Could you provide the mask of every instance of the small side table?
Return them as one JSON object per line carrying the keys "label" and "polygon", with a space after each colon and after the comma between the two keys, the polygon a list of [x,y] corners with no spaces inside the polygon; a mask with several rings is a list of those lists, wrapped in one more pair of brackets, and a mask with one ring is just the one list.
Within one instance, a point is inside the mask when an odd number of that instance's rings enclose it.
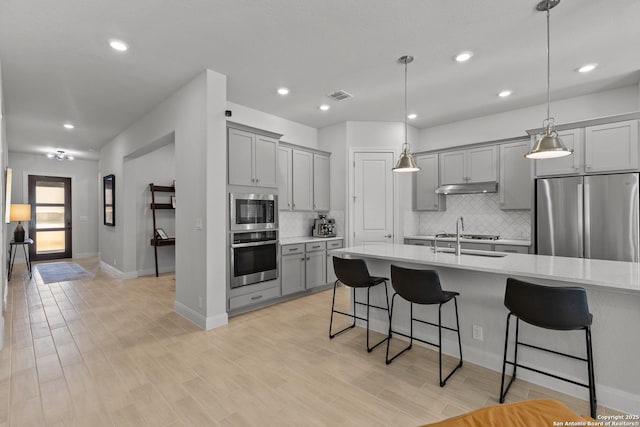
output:
{"label": "small side table", "polygon": [[32,273],[31,258],[30,260],[28,245],[32,245],[34,242],[31,238],[27,238],[22,242],[16,242],[12,239],[9,244],[9,256],[8,279],[10,281],[14,265],[15,257],[18,250],[17,246],[22,246],[29,275],[29,278],[32,278]]}

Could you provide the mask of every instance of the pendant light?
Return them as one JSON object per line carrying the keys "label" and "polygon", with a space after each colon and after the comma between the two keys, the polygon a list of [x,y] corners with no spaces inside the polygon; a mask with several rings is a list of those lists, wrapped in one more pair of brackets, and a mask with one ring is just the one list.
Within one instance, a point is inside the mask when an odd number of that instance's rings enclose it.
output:
{"label": "pendant light", "polygon": [[568,150],[559,137],[555,129],[555,123],[554,118],[550,116],[550,9],[558,5],[561,0],[543,0],[536,5],[537,11],[546,11],[547,25],[547,117],[543,122],[544,132],[539,135],[533,149],[524,156],[529,159],[545,159],[563,157],[573,154],[573,150]]}
{"label": "pendant light", "polygon": [[416,172],[420,170],[409,151],[408,134],[408,126],[407,122],[408,118],[407,103],[407,72],[408,64],[412,62],[414,58],[412,56],[404,55],[397,61],[405,65],[404,94],[405,105],[404,124],[404,131],[405,141],[402,147],[402,152],[392,172]]}

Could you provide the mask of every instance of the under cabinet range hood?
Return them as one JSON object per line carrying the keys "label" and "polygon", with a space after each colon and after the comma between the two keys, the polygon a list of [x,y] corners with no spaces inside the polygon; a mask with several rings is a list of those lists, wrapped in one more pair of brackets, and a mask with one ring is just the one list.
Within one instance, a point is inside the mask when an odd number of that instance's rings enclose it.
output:
{"label": "under cabinet range hood", "polygon": [[437,188],[435,192],[438,194],[468,194],[491,193],[496,193],[498,190],[498,182],[480,182],[478,183],[473,183],[451,184],[443,185]]}

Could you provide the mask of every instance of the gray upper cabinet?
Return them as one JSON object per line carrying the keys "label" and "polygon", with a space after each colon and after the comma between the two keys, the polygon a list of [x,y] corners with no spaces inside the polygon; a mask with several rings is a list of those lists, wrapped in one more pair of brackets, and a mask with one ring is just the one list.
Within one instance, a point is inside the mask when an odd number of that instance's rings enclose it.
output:
{"label": "gray upper cabinet", "polygon": [[434,193],[439,185],[439,161],[437,153],[432,155],[424,155],[416,157],[416,161],[421,170],[414,175],[415,182],[414,189],[414,210],[419,211],[436,211],[443,210],[445,206],[445,196]]}
{"label": "gray upper cabinet", "polygon": [[497,147],[493,145],[473,148],[465,150],[446,152],[440,153],[440,184],[454,184],[497,181]]}
{"label": "gray upper cabinet", "polygon": [[[574,150],[573,155],[555,159],[536,160],[536,176],[584,174],[636,170],[640,167],[638,144],[638,120],[628,120],[559,131],[559,136],[567,148]],[[537,136],[533,135],[531,139],[534,145]]]}
{"label": "gray upper cabinet", "polygon": [[[558,135],[568,149],[574,149],[573,155],[553,159],[535,160],[535,171],[537,176],[575,174],[580,172],[582,167],[582,150],[583,146],[582,141],[583,129],[568,129],[570,130],[559,131]],[[537,135],[532,135],[531,140],[531,146],[534,145],[538,137]]]}
{"label": "gray upper cabinet", "polygon": [[330,160],[328,155],[313,153],[313,209],[317,211],[328,211],[330,208]]}
{"label": "gray upper cabinet", "polygon": [[228,184],[233,185],[253,186],[266,187],[276,187],[277,183],[277,172],[276,174],[278,141],[277,139],[233,128],[228,128]]}
{"label": "gray upper cabinet", "polygon": [[531,202],[533,183],[531,173],[532,162],[523,156],[529,151],[529,140],[500,145],[500,161],[499,200],[500,209],[504,210],[531,209]]}
{"label": "gray upper cabinet", "polygon": [[585,172],[587,173],[638,169],[638,120],[625,121],[587,127],[585,129]]}
{"label": "gray upper cabinet", "polygon": [[313,153],[299,150],[293,150],[292,160],[292,180],[293,184],[292,199],[292,209],[298,211],[311,211],[313,207]]}
{"label": "gray upper cabinet", "polygon": [[280,146],[278,149],[278,185],[279,207],[280,210],[291,210],[292,206],[292,182],[293,178],[292,161],[292,148]]}

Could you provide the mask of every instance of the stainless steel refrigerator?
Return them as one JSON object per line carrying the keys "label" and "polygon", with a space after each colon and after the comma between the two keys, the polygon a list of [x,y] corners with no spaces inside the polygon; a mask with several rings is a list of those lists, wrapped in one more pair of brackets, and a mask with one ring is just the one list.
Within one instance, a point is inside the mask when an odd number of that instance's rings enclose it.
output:
{"label": "stainless steel refrigerator", "polygon": [[538,254],[572,257],[639,262],[639,173],[634,173],[536,179],[536,250]]}

